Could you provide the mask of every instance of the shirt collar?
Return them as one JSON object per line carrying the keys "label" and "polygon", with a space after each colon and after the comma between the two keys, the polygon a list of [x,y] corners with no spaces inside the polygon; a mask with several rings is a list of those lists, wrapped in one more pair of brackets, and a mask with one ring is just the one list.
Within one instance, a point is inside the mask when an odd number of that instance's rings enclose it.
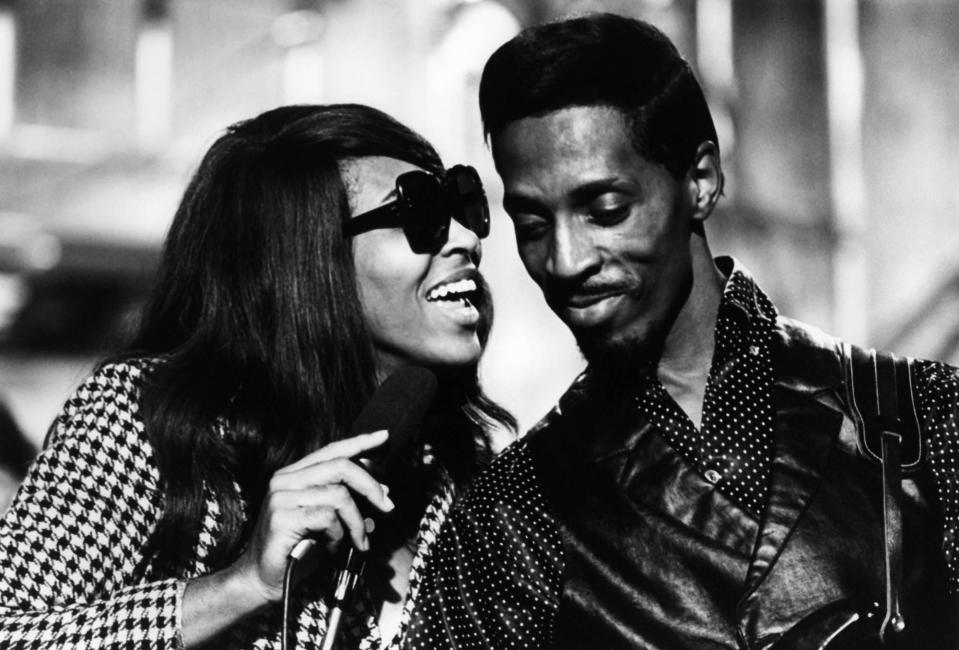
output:
{"label": "shirt collar", "polygon": [[[727,278],[717,315],[716,331],[725,324],[735,335],[722,340],[717,340],[717,351],[720,357],[737,354],[750,344],[756,344],[752,341],[757,331],[769,331],[767,325],[777,318],[778,313],[774,305],[756,283],[748,269],[740,262],[732,257],[717,257],[714,263]],[[762,327],[757,327],[761,322]]]}

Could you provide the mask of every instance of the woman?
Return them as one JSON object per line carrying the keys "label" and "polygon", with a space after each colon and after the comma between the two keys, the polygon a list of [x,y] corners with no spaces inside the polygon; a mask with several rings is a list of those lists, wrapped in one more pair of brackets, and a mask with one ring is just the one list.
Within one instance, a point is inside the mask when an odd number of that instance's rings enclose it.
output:
{"label": "woman", "polygon": [[[453,168],[446,183],[439,156],[422,138],[379,111],[358,105],[280,107],[232,127],[212,145],[184,194],[166,241],[154,290],[129,353],[102,366],[80,387],[54,422],[46,446],[0,526],[0,648],[94,647],[105,648],[279,647],[285,622],[279,604],[288,554],[304,538],[316,539],[329,553],[294,592],[288,623],[299,647],[318,647],[324,636],[331,574],[340,542],[373,549],[359,591],[345,613],[337,646],[371,648],[399,644],[415,595],[417,577],[451,499],[490,452],[485,427],[514,424],[510,416],[483,396],[477,384],[477,365],[490,325],[490,302],[476,267],[489,218],[479,181],[469,168]],[[349,427],[378,384],[396,368],[408,364],[428,366],[439,376],[440,389],[423,430],[424,446],[396,505],[396,524],[368,535],[364,515],[395,509],[386,490],[354,458],[371,453],[388,438],[383,431],[350,437]]]}

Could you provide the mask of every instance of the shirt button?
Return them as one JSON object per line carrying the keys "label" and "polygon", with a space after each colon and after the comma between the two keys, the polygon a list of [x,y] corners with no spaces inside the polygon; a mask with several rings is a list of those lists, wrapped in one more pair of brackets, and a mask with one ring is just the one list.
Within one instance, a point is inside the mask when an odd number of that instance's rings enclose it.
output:
{"label": "shirt button", "polygon": [[757,356],[760,354],[760,350],[759,346],[755,345],[751,345],[748,349],[748,353],[752,356]]}
{"label": "shirt button", "polygon": [[706,479],[711,483],[714,484],[718,483],[722,478],[722,476],[717,470],[713,469],[707,469],[704,475]]}

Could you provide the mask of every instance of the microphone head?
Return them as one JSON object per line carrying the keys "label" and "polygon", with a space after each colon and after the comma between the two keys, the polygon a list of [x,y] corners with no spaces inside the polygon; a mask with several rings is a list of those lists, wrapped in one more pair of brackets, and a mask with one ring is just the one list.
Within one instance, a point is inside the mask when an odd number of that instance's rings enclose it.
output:
{"label": "microphone head", "polygon": [[391,466],[409,457],[417,446],[422,422],[435,397],[437,389],[437,379],[433,372],[423,367],[410,366],[397,369],[380,385],[354,422],[351,428],[351,436],[383,429],[389,429],[389,439],[383,446],[366,454],[369,463],[368,468],[371,474],[380,481],[386,481]]}

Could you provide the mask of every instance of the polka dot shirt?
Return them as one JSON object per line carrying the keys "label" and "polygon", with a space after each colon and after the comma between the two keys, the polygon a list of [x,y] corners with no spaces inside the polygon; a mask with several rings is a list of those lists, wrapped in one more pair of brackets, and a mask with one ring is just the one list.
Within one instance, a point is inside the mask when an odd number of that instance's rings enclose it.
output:
{"label": "polka dot shirt", "polygon": [[776,314],[775,307],[742,270],[734,270],[727,281],[717,318],[714,356],[704,395],[702,426],[699,430],[655,378],[651,378],[645,391],[636,398],[637,407],[657,428],[659,432],[703,477],[755,518],[761,514],[768,489],[772,441],[772,391],[773,381],[771,345]]}
{"label": "polka dot shirt", "polygon": [[925,425],[929,468],[935,482],[943,516],[944,553],[947,570],[947,578],[952,593],[959,593],[959,406],[959,370],[938,362],[918,365],[917,388],[917,408],[920,419]]}
{"label": "polka dot shirt", "polygon": [[[561,535],[538,482],[527,442],[521,439],[511,446],[477,479],[467,496],[454,508],[443,529],[409,627],[406,648],[539,648],[553,645],[552,631],[562,592],[564,561]],[[745,270],[734,263],[723,295],[715,329],[716,346],[704,398],[702,425],[698,430],[656,378],[651,378],[635,399],[636,408],[653,424],[656,430],[702,476],[754,518],[761,518],[769,487],[773,439],[773,371],[771,350],[778,313]],[[928,444],[930,472],[936,486],[944,519],[943,546],[951,592],[959,595],[959,370],[939,363],[916,362],[917,404]],[[585,375],[578,379],[553,411],[536,429],[562,414],[564,401],[585,386]]]}
{"label": "polka dot shirt", "polygon": [[435,565],[427,571],[407,635],[405,647],[426,650],[451,647],[467,650],[471,649],[542,648],[550,645],[553,618],[559,603],[562,573],[562,539],[538,485],[524,441],[520,440],[509,447],[473,484],[465,501],[468,507],[454,508],[456,523],[448,521],[441,534],[442,552],[433,556]]}

